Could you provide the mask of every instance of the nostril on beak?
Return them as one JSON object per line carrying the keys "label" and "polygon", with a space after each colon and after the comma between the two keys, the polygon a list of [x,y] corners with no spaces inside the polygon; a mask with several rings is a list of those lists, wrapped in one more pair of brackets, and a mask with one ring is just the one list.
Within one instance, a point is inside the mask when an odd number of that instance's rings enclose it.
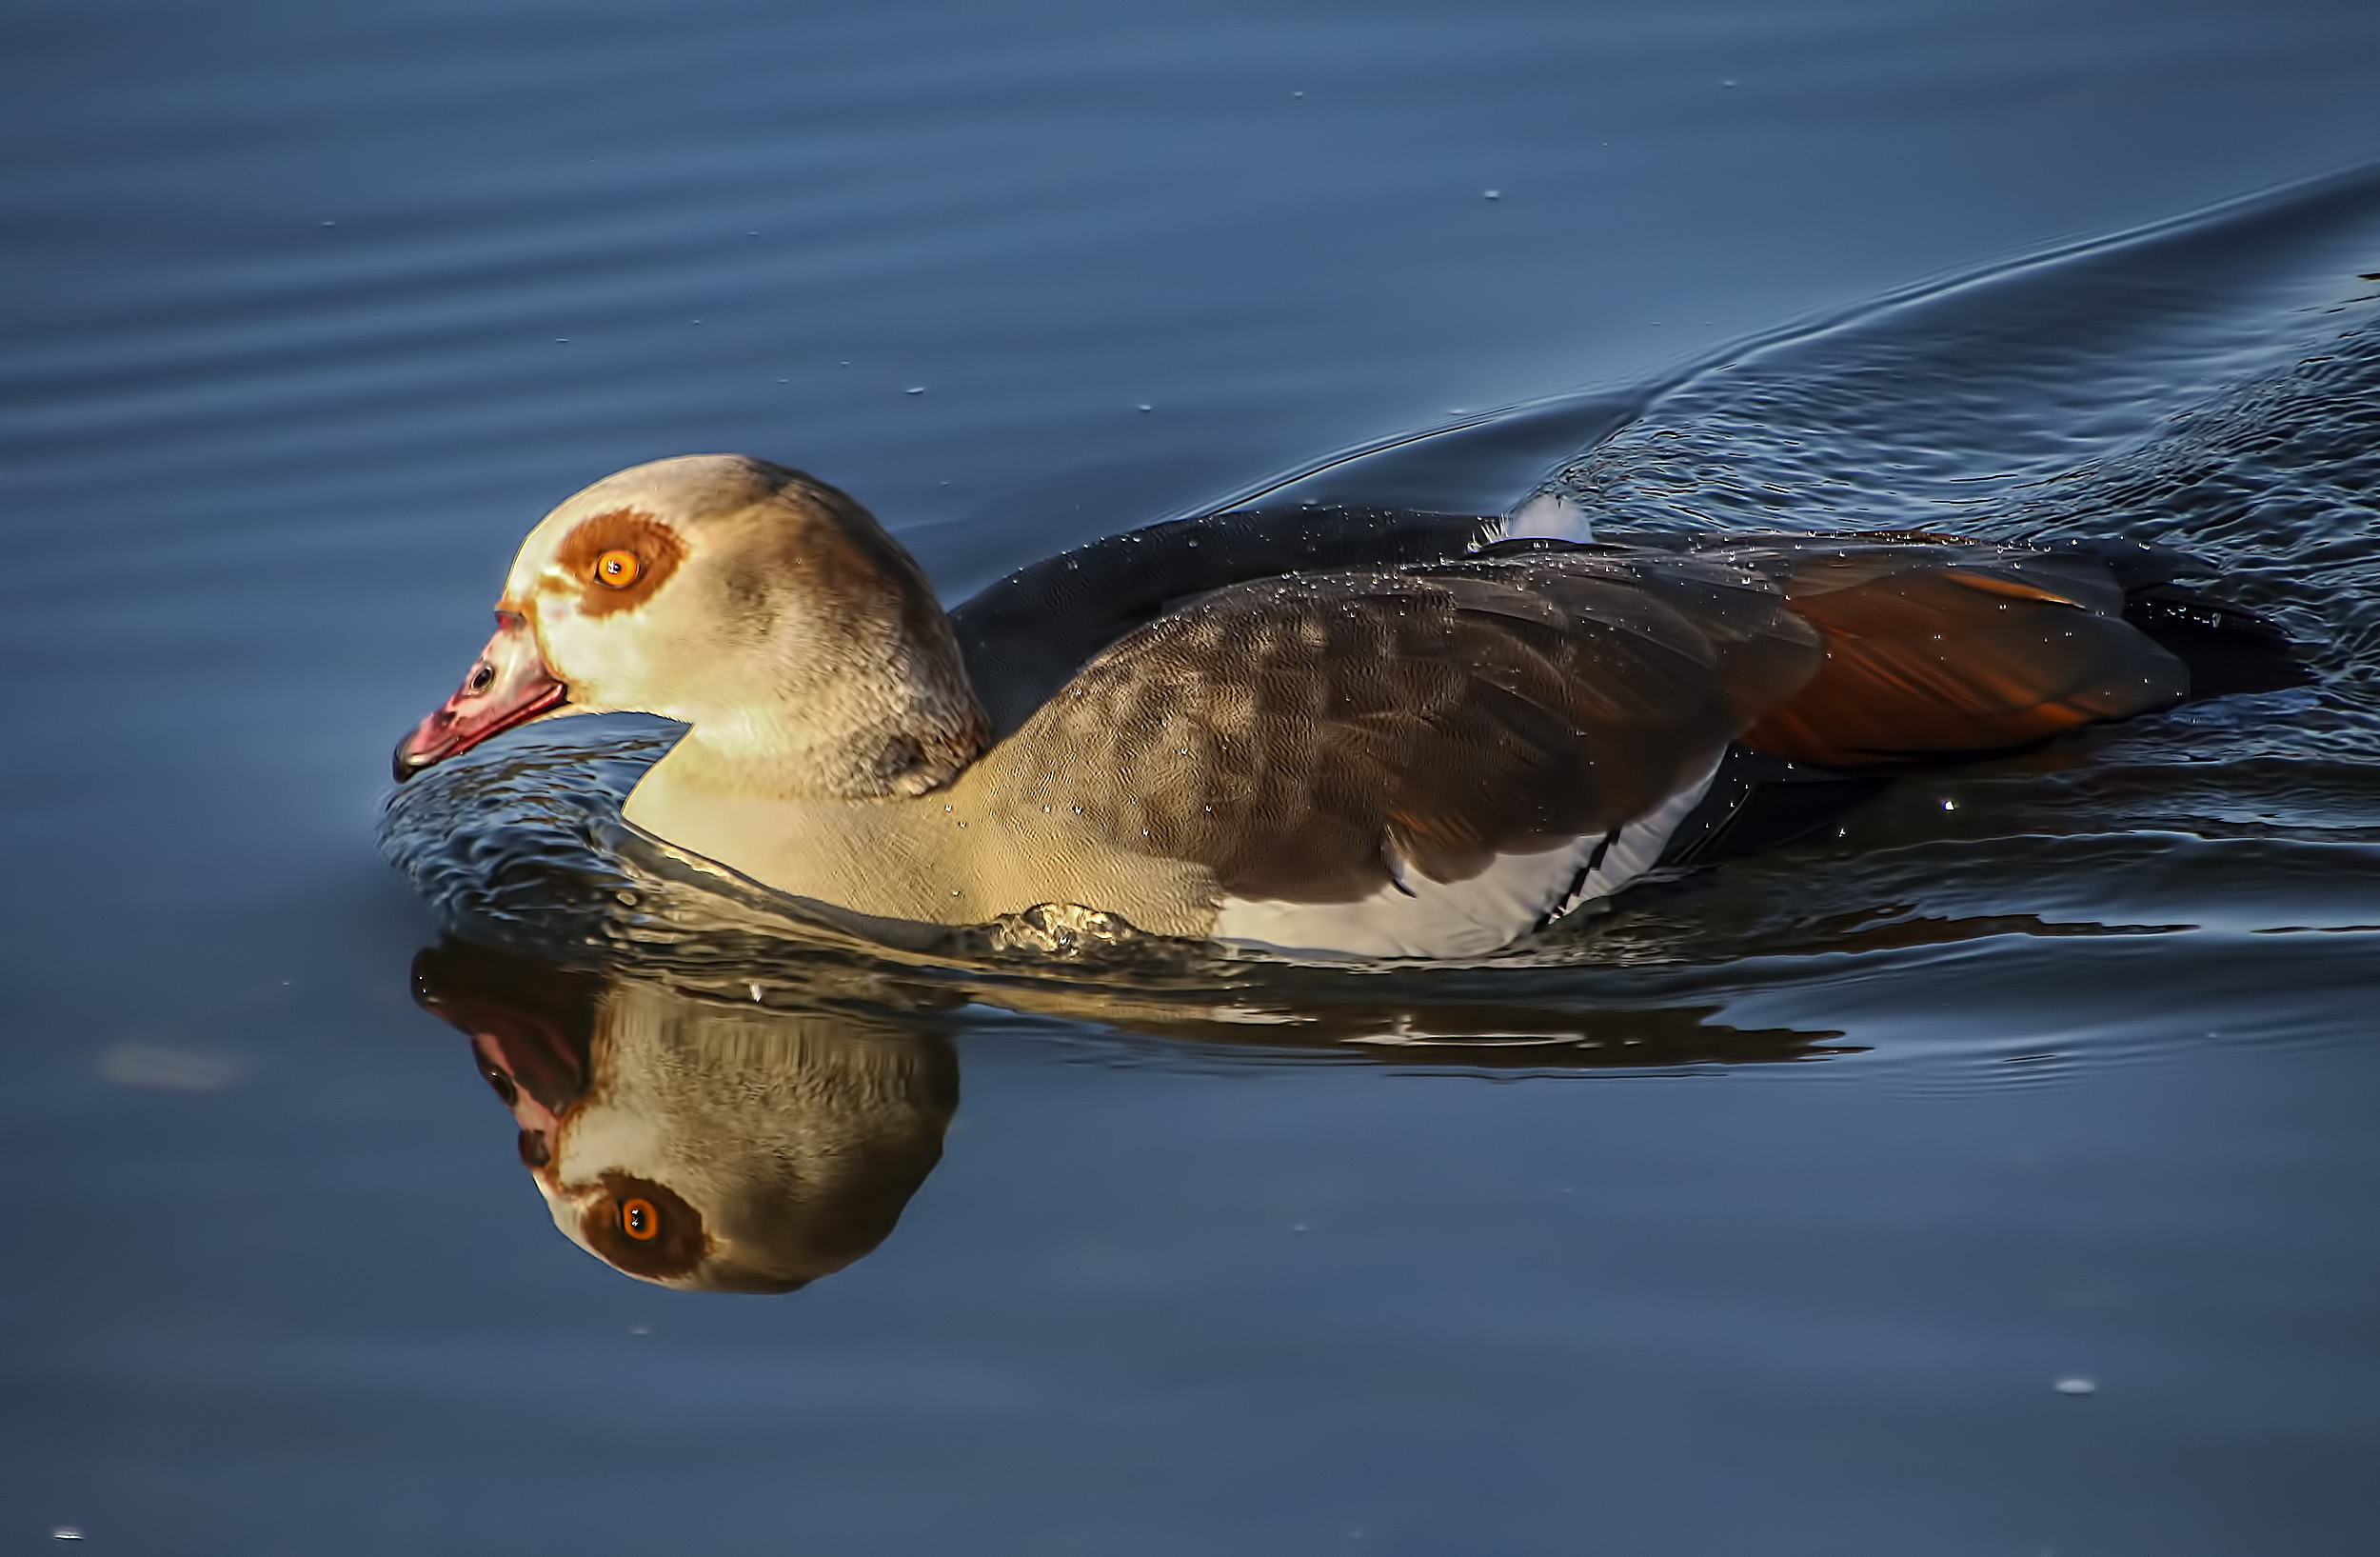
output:
{"label": "nostril on beak", "polygon": [[543,1131],[525,1128],[519,1132],[518,1143],[519,1157],[524,1166],[533,1169],[546,1166],[550,1159],[550,1149]]}
{"label": "nostril on beak", "polygon": [[468,689],[473,692],[485,692],[496,680],[496,668],[488,661],[482,661],[475,668],[467,683]]}
{"label": "nostril on beak", "polygon": [[517,1101],[519,1095],[517,1086],[509,1074],[492,1063],[483,1060],[480,1067],[482,1074],[506,1108],[512,1107]]}

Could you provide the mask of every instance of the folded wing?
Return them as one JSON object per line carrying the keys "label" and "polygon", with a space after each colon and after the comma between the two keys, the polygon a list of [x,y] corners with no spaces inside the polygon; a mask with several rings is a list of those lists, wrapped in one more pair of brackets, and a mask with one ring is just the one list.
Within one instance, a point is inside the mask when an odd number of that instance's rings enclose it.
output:
{"label": "folded wing", "polygon": [[[1331,904],[1478,876],[1501,857],[1550,853],[1584,836],[1609,834],[1704,779],[1733,739],[1802,686],[1819,669],[1819,639],[1771,581],[1728,561],[1569,549],[1541,554],[1290,577],[1223,589],[1153,621],[1097,656],[1017,733],[1016,771],[1076,774],[1069,795],[1112,844],[1205,867],[1222,897]],[[1083,772],[1100,775],[1095,793],[1080,789]]]}

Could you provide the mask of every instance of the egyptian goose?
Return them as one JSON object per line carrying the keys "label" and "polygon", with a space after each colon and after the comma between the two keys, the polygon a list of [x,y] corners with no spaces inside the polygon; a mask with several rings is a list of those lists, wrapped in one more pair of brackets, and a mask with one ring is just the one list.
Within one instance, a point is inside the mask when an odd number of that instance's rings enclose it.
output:
{"label": "egyptian goose", "polygon": [[2038,549],[1929,535],[1700,535],[1629,546],[1590,545],[1560,504],[1537,504],[1551,525],[1382,510],[1291,509],[1180,521],[1112,537],[1017,572],[946,615],[918,565],[857,501],[803,473],[743,456],[692,456],[640,466],[598,482],[554,509],[524,542],[497,608],[498,629],[459,690],[398,746],[400,780],[509,728],[559,713],[639,709],[690,727],[626,800],[626,820],[687,855],[863,919],[971,926],[1050,903],[1105,910],[1146,931],[1297,955],[1436,958],[1489,953],[1667,863],[1690,862],[1809,830],[1898,766],[2013,749],[2205,694],[2298,680],[2277,631],[2172,581],[2182,558],[2133,544]]}

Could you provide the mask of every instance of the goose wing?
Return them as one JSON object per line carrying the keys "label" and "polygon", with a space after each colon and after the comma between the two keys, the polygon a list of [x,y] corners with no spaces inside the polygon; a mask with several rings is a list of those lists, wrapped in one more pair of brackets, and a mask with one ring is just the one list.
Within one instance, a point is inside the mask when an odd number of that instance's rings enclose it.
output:
{"label": "goose wing", "polygon": [[1548,853],[1587,835],[1608,834],[1704,780],[1733,738],[1801,687],[1819,668],[1819,639],[1769,579],[1726,560],[1568,549],[1554,552],[1380,569],[1301,574],[1221,589],[1154,619],[1093,657],[1015,736],[1004,758],[1024,786],[1066,776],[1066,798],[1112,846],[1203,866],[1225,898],[1348,904],[1385,890],[1471,879],[1504,856]]}
{"label": "goose wing", "polygon": [[1097,540],[1010,573],[953,609],[950,619],[970,675],[999,735],[1010,734],[1100,651],[1192,598],[1236,584],[1295,573],[1393,566],[1458,556],[1494,531],[1499,521],[1486,517],[1375,508],[1333,506],[1245,509],[1161,523]]}

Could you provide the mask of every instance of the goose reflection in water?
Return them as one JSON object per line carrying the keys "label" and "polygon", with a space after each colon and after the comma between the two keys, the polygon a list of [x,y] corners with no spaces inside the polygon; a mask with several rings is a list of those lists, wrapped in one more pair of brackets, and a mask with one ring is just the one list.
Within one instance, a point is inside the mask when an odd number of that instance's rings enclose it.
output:
{"label": "goose reflection in water", "polygon": [[1797,1062],[1857,1050],[1835,1031],[1735,1028],[1713,1003],[1557,1008],[1409,989],[1353,998],[1339,983],[1297,979],[1268,988],[1164,988],[1051,979],[932,982],[885,965],[712,962],[666,979],[654,968],[582,969],[450,940],[415,957],[414,987],[420,1005],[468,1037],[480,1069],[518,1123],[520,1155],[565,1236],[625,1274],[681,1289],[771,1293],[791,1291],[864,1257],[883,1241],[936,1164],[960,1094],[956,1052],[924,1013],[978,1002],[1093,1032],[1265,1057],[1511,1073]]}
{"label": "goose reflection in water", "polygon": [[624,1273],[676,1288],[759,1293],[788,1292],[867,1255],[892,1231],[907,1203],[936,1165],[958,1095],[957,1061],[945,1039],[854,1012],[742,1005],[621,974],[570,970],[452,943],[422,951],[414,965],[416,997],[425,1008],[469,1036],[482,1071],[520,1125],[520,1153],[563,1233]]}

